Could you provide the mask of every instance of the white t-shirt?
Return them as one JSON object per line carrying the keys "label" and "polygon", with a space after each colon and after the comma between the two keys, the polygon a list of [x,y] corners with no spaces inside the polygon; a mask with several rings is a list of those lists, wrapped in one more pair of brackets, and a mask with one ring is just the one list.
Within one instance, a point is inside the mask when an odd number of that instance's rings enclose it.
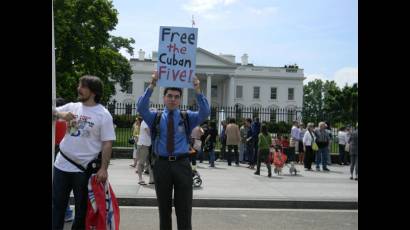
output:
{"label": "white t-shirt", "polygon": [[[55,109],[59,112],[70,112],[74,114],[77,127],[72,129],[69,122],[68,125],[68,129],[60,144],[61,151],[72,160],[80,164],[85,168],[89,162],[97,157],[102,150],[102,141],[112,141],[116,139],[115,133],[113,125],[113,120],[111,115],[106,108],[99,104],[95,106],[85,106],[80,102],[75,103],[69,103]],[[82,172],[77,167],[69,162],[60,154],[58,153],[54,166],[62,171],[71,172]]]}
{"label": "white t-shirt", "polygon": [[303,142],[305,145],[306,146],[311,146],[314,141],[315,141],[315,135],[313,131],[310,134],[308,130],[306,130],[306,131],[303,138]]}
{"label": "white t-shirt", "polygon": [[138,140],[137,145],[151,146],[151,137],[149,132],[149,128],[145,121],[143,121],[140,126],[140,132]]}
{"label": "white t-shirt", "polygon": [[343,131],[339,131],[338,134],[338,136],[339,144],[344,145],[346,145],[347,141],[347,133]]}

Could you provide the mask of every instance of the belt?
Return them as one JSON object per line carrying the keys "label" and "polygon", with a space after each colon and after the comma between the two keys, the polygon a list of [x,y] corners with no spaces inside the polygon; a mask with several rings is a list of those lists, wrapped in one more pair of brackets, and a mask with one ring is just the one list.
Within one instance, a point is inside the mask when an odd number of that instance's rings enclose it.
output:
{"label": "belt", "polygon": [[156,154],[157,158],[158,159],[170,161],[175,161],[187,158],[189,157],[189,154],[180,154],[178,155],[163,156],[157,155]]}

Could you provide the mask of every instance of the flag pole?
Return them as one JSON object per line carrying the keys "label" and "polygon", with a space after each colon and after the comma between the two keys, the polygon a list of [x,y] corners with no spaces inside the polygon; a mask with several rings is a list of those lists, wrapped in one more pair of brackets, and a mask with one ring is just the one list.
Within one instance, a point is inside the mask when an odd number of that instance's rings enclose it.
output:
{"label": "flag pole", "polygon": [[[55,60],[55,55],[54,36],[54,23],[53,4],[53,0],[52,1],[52,111],[53,109],[53,112],[56,107],[56,86]],[[54,177],[53,172],[54,172],[53,168],[55,151],[55,125],[56,123],[53,118],[52,121],[52,168],[51,166],[52,172],[52,178]]]}

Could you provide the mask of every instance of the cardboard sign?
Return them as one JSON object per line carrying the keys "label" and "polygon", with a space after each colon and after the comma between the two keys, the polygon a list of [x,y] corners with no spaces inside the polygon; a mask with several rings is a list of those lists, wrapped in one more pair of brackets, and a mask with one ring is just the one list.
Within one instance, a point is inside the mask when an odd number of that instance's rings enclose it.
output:
{"label": "cardboard sign", "polygon": [[195,75],[196,61],[197,35],[198,28],[161,26],[160,28],[157,69],[158,73],[158,85],[164,87],[193,88],[193,84],[192,82]]}

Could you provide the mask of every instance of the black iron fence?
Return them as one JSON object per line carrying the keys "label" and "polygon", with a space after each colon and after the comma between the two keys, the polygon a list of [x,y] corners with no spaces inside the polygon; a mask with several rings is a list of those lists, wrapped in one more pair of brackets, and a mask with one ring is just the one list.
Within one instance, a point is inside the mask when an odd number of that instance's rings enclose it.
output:
{"label": "black iron fence", "polygon": [[[309,112],[309,120],[307,121],[303,119],[306,112],[299,108],[273,108],[251,107],[237,106],[230,107],[225,106],[219,107],[211,107],[211,113],[209,119],[215,121],[218,126],[218,133],[222,127],[221,122],[234,118],[239,126],[243,124],[245,119],[248,118],[254,119],[259,117],[259,121],[267,123],[269,132],[282,135],[289,135],[293,120],[301,121],[305,124],[312,121],[316,125],[321,121],[327,121],[332,123],[332,118],[324,114],[320,113],[312,119],[312,111]],[[137,115],[137,111],[136,104],[108,103],[106,107],[112,115],[116,129],[116,140],[114,144],[115,147],[132,147],[132,145],[128,143],[128,139],[132,136],[132,127]],[[333,152],[337,152],[337,129],[332,129],[333,143],[331,151]],[[197,111],[199,107],[195,106],[180,106],[180,110],[188,110]],[[164,104],[152,104],[149,108],[154,108],[159,111],[164,109]],[[218,142],[217,147],[218,149],[219,143]]]}

